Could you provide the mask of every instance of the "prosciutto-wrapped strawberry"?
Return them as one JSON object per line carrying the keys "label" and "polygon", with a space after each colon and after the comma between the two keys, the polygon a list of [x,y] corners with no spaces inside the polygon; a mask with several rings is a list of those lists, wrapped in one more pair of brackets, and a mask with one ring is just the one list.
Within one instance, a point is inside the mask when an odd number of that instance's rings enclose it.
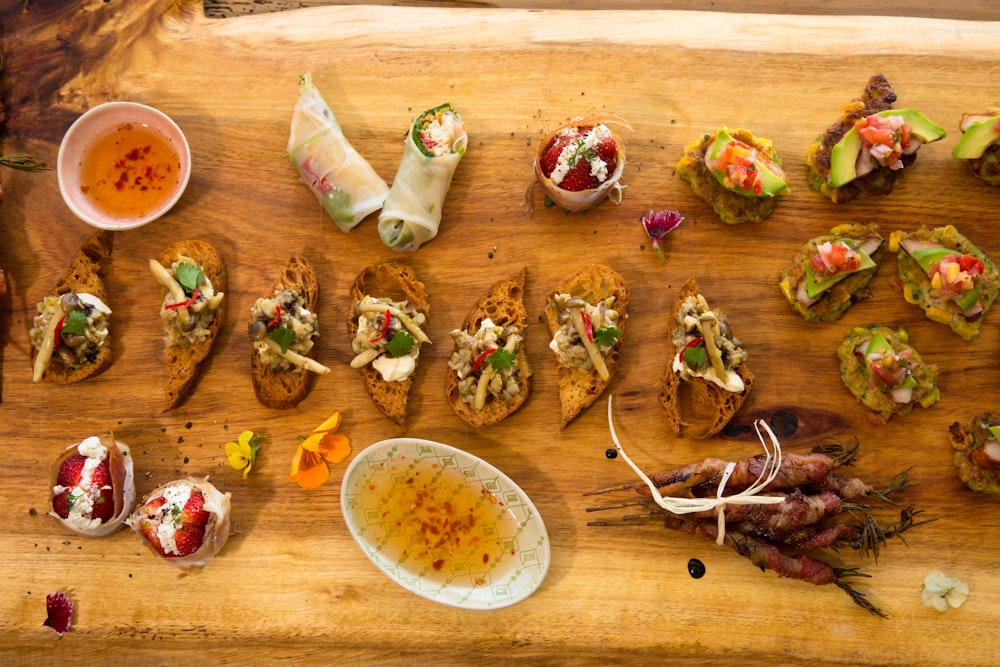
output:
{"label": "prosciutto-wrapped strawberry", "polygon": [[[576,119],[550,132],[537,144],[534,168],[536,181],[550,200],[567,211],[576,212],[592,209],[608,197],[616,204],[621,202],[623,186],[619,183],[625,166],[625,151],[620,138],[609,128],[608,124],[618,124],[630,128],[627,122],[616,116],[608,115]],[[527,208],[529,215],[534,211],[529,198]]]}
{"label": "prosciutto-wrapped strawberry", "polygon": [[223,494],[205,478],[201,479],[190,477],[168,483],[152,491],[128,521],[129,525],[152,551],[178,567],[201,567],[208,563],[224,545],[228,538],[230,530],[230,493]]}
{"label": "prosciutto-wrapped strawberry", "polygon": [[73,532],[90,537],[101,537],[112,534],[121,528],[134,505],[135,495],[133,465],[129,447],[116,441],[112,434],[108,443],[95,436],[87,437],[82,442],[67,447],[53,464],[51,471],[51,515],[62,525]]}

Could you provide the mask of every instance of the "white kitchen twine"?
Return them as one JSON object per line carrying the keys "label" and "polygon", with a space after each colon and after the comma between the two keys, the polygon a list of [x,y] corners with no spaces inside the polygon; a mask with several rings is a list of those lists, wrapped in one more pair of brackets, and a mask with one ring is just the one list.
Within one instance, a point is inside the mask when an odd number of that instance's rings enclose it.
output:
{"label": "white kitchen twine", "polygon": [[[628,456],[622,447],[615,431],[612,414],[612,395],[608,397],[608,421],[612,439],[618,452],[625,461],[648,487],[656,504],[675,515],[715,510],[718,516],[718,529],[717,544],[722,545],[725,537],[725,506],[730,505],[763,504],[776,504],[784,501],[784,496],[758,496],[776,477],[780,469],[782,458],[780,444],[773,432],[764,420],[756,420],[753,425],[766,455],[762,471],[753,484],[742,492],[731,496],[723,496],[725,487],[736,466],[735,462],[728,462],[723,472],[715,498],[680,498],[661,495],[655,484],[638,467]],[[769,447],[761,432],[762,427],[770,439],[773,450]]]}

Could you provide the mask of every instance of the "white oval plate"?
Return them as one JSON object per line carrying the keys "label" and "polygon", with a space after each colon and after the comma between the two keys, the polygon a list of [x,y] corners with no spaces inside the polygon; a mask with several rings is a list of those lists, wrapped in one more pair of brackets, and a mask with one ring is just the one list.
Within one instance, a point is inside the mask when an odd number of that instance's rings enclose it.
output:
{"label": "white oval plate", "polygon": [[[350,532],[366,556],[397,584],[429,600],[460,608],[482,610],[506,607],[527,598],[539,587],[547,573],[550,559],[550,547],[547,533],[539,513],[527,495],[506,475],[480,458],[451,446],[427,440],[411,438],[395,438],[377,442],[361,452],[346,469],[341,491],[341,509]],[[391,529],[383,520],[378,497],[368,489],[394,476],[403,475],[425,460],[460,471],[468,484],[487,491],[504,505],[514,521],[502,523],[513,526],[512,534],[496,534],[505,546],[500,556],[488,563],[451,563],[446,572],[426,576],[416,571],[401,558],[390,558],[380,544]]]}

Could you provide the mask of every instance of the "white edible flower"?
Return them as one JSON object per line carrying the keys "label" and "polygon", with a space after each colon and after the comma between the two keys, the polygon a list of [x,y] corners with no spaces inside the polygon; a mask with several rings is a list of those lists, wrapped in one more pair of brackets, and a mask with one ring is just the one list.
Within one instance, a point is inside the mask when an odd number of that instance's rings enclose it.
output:
{"label": "white edible flower", "polygon": [[968,585],[956,578],[948,577],[940,571],[934,571],[927,575],[921,587],[923,603],[927,606],[932,606],[940,612],[946,611],[949,606],[956,608],[962,606],[968,597],[969,591]]}

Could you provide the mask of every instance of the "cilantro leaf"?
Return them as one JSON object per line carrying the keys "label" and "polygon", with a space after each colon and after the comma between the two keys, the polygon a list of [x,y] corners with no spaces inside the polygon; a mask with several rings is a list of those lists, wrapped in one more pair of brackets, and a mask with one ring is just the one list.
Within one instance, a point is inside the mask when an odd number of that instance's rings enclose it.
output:
{"label": "cilantro leaf", "polygon": [[514,353],[503,348],[498,348],[490,355],[489,359],[491,366],[494,370],[500,371],[508,369],[512,366],[516,359],[516,355]]}
{"label": "cilantro leaf", "polygon": [[386,345],[386,349],[392,357],[397,358],[405,355],[412,349],[415,343],[414,337],[408,332],[400,329]]}
{"label": "cilantro leaf", "polygon": [[61,330],[62,333],[81,334],[85,331],[88,319],[85,313],[79,310],[73,310],[67,314]]}
{"label": "cilantro leaf", "polygon": [[278,326],[269,333],[269,338],[277,343],[281,347],[282,353],[286,353],[291,344],[295,342],[296,336],[294,331],[286,327],[282,327]]}
{"label": "cilantro leaf", "polygon": [[683,353],[683,362],[689,367],[693,369],[698,369],[704,367],[708,362],[707,351],[703,344],[690,346],[685,349]]}
{"label": "cilantro leaf", "polygon": [[621,331],[615,327],[612,326],[608,327],[603,327],[596,330],[593,335],[593,340],[602,347],[611,347],[621,335]]}
{"label": "cilantro leaf", "polygon": [[203,280],[204,274],[201,268],[195,265],[190,264],[183,262],[179,262],[176,271],[176,276],[178,281],[188,295],[192,294]]}

